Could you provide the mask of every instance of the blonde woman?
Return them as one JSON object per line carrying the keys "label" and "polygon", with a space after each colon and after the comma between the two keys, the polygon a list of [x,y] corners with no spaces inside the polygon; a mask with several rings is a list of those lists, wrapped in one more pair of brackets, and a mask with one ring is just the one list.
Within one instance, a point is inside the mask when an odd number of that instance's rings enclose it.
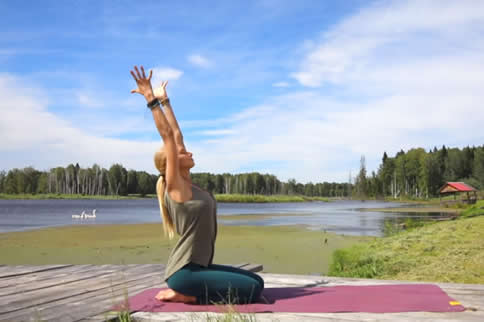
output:
{"label": "blonde woman", "polygon": [[131,73],[138,86],[130,93],[139,93],[145,97],[148,107],[152,112],[156,127],[164,143],[164,147],[155,153],[155,165],[161,174],[156,187],[165,235],[172,240],[176,232],[180,236],[169,257],[165,272],[165,280],[169,288],[157,294],[156,300],[204,304],[217,302],[248,303],[257,301],[264,287],[263,279],[254,273],[232,267],[212,264],[217,231],[216,202],[210,193],[192,184],[190,170],[195,164],[191,153],[186,150],[182,134],[169,101],[166,91],[167,81],[153,91],[151,83],[152,71],[146,76],[143,66],[135,66]]}

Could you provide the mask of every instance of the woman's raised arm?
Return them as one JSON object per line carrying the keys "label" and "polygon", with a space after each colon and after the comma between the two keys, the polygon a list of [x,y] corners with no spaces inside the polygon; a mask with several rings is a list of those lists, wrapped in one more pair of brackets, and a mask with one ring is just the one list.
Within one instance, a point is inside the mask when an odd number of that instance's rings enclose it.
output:
{"label": "woman's raised arm", "polygon": [[180,148],[180,147],[184,150],[186,150],[184,143],[182,132],[180,128],[174,113],[169,99],[166,91],[166,87],[169,81],[163,81],[160,86],[155,88],[153,92],[155,96],[161,103],[163,105],[165,114],[168,121],[174,132],[174,136],[176,145]]}
{"label": "woman's raised arm", "polygon": [[160,135],[163,139],[167,162],[165,177],[168,190],[171,190],[179,185],[181,177],[179,171],[178,160],[175,139],[175,132],[162,111],[159,107],[160,103],[155,97],[151,84],[152,70],[147,78],[143,66],[140,66],[141,74],[136,65],[134,67],[134,71],[130,71],[137,84],[138,88],[131,91],[131,93],[138,93],[144,96],[153,115],[154,121]]}

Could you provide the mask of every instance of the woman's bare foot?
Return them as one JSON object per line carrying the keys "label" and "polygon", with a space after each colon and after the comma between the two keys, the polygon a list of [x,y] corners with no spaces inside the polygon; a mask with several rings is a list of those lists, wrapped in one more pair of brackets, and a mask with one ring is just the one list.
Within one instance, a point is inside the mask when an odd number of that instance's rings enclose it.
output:
{"label": "woman's bare foot", "polygon": [[166,289],[161,291],[154,297],[157,299],[161,301],[177,302],[188,303],[196,303],[196,300],[197,301],[195,296],[188,296],[177,292],[171,289]]}

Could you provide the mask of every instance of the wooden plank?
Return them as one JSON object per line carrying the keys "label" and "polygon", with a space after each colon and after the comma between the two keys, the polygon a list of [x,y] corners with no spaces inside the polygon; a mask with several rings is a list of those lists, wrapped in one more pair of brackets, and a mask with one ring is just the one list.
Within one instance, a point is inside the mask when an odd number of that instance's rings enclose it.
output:
{"label": "wooden plank", "polygon": [[250,264],[251,263],[243,262],[245,263],[234,264],[236,265],[228,264],[222,264],[224,265],[231,266],[239,268],[243,268],[245,266]]}
{"label": "wooden plank", "polygon": [[35,272],[39,272],[53,270],[61,269],[61,268],[73,266],[73,264],[63,264],[65,265],[61,265],[39,266],[18,266],[13,268],[13,271],[9,270],[6,271],[2,273],[0,273],[0,278],[2,278],[18,276],[29,274],[31,274]]}
{"label": "wooden plank", "polygon": [[[162,267],[163,266],[157,265],[149,265],[148,267],[150,271],[155,271],[154,274],[155,274],[157,278],[157,282],[156,285],[140,285],[141,289],[149,288],[157,286],[160,287],[160,282],[158,282],[158,277],[160,277],[160,281],[161,281],[161,277],[163,272],[158,269]],[[103,295],[110,297],[112,295],[108,293]],[[78,296],[76,296],[72,298],[75,300],[77,300]],[[31,313],[29,314],[36,313],[31,310],[29,313]],[[139,281],[135,284],[139,285]],[[33,300],[31,299],[28,301],[30,302]],[[48,302],[51,303],[57,303],[55,302]],[[136,266],[139,267],[139,265]],[[83,295],[82,293],[81,296]]]}
{"label": "wooden plank", "polygon": [[[0,291],[6,288],[17,287],[17,288],[21,287],[30,286],[34,285],[38,283],[48,283],[49,281],[54,284],[56,283],[55,281],[66,277],[79,275],[79,272],[85,273],[90,272],[94,272],[100,268],[91,265],[83,265],[83,267],[76,270],[68,271],[63,270],[58,273],[54,271],[50,272],[35,273],[30,275],[25,275],[18,277],[11,278],[3,280],[0,280]],[[110,271],[114,272],[113,268],[103,267],[105,271]]]}
{"label": "wooden plank", "polygon": [[[112,297],[112,292],[118,290],[118,289],[122,290],[124,286],[124,283],[120,283],[118,284],[114,284],[111,288],[106,290],[104,289],[94,291],[80,294],[81,295],[70,296],[60,299],[61,300],[50,301],[46,303],[40,303],[37,305],[46,306],[53,306],[58,305],[55,303],[64,303],[74,302],[78,299],[82,299],[84,297],[90,298],[94,295],[100,295],[104,294],[105,296]],[[128,279],[133,281],[127,283],[130,284],[139,285],[145,287],[153,287],[154,283],[149,283],[146,285],[144,285],[143,278],[154,279],[156,280],[156,285],[160,285],[160,273],[158,270],[160,265],[151,265],[148,267],[152,270],[155,269],[158,271],[152,272],[152,276],[140,275],[140,272],[136,270],[131,270],[132,276],[128,276]],[[11,313],[6,316],[10,316],[13,314],[20,314],[27,311],[33,313],[34,307],[30,306],[29,308]],[[5,315],[0,314],[0,318],[4,317]]]}
{"label": "wooden plank", "polygon": [[[11,279],[5,284],[10,286],[14,285],[17,290],[21,291],[38,289],[56,285],[58,284],[67,283],[76,279],[76,278],[80,280],[85,278],[86,276],[91,277],[119,272],[123,266],[117,265],[79,265],[83,267],[76,270],[63,270],[57,274],[55,272],[47,275],[41,275],[39,276],[34,274],[30,276],[23,276],[19,278]],[[128,270],[130,269],[127,265],[124,269]],[[34,288],[31,287],[34,282],[36,284]],[[5,291],[0,288],[0,294]],[[24,289],[26,285],[28,289]],[[18,281],[20,282],[13,282]]]}
{"label": "wooden plank", "polygon": [[67,284],[90,279],[102,276],[111,274],[116,271],[112,269],[92,269],[85,272],[74,274],[75,273],[63,274],[56,277],[58,278],[50,278],[46,280],[38,281],[30,281],[26,282],[24,281],[19,285],[12,284],[13,287],[0,289],[0,297],[10,295],[14,295],[19,293],[23,294],[38,290],[56,286],[59,285],[67,285]]}
{"label": "wooden plank", "polygon": [[[72,297],[65,298],[54,302],[44,304],[37,307],[40,310],[48,310],[49,314],[56,314],[65,315],[65,312],[73,308],[83,307],[83,310],[86,310],[88,306],[98,306],[101,300],[107,300],[111,301],[107,307],[103,307],[103,311],[107,311],[113,304],[121,301],[123,297],[123,293],[126,289],[129,295],[134,295],[133,287],[139,287],[141,291],[146,288],[150,288],[161,285],[157,276],[148,276],[128,283],[124,283],[121,285],[114,286],[106,292],[105,290],[99,290]],[[25,314],[25,310],[10,313],[10,315],[21,315]],[[30,310],[34,309],[32,306]]]}
{"label": "wooden plank", "polygon": [[243,269],[250,271],[256,273],[254,272],[259,272],[263,270],[263,265],[259,264],[251,264],[243,267]]}
{"label": "wooden plank", "polygon": [[6,278],[0,279],[0,289],[14,285],[18,286],[27,283],[29,284],[34,282],[57,278],[59,276],[64,276],[70,274],[74,274],[80,271],[90,270],[94,269],[95,265],[87,264],[89,265],[76,265],[69,267],[63,268],[58,271],[53,270],[29,274],[21,276],[10,277]]}
{"label": "wooden plank", "polygon": [[[241,314],[234,317],[235,321],[247,321],[270,322],[276,321],[283,322],[313,322],[321,321],[325,322],[330,321],[346,321],[350,322],[355,321],[386,321],[397,322],[420,321],[430,322],[439,321],[457,321],[482,322],[481,317],[477,316],[470,312],[447,313],[444,315],[441,313],[417,312],[408,312],[406,313],[387,313],[383,314],[373,313],[257,313]],[[137,312],[131,315],[136,322],[177,321],[224,321],[224,315],[220,313],[195,312],[187,313],[180,312],[164,313]],[[94,320],[98,322],[103,320]]]}
{"label": "wooden plank", "polygon": [[142,265],[129,271],[134,273],[130,276],[119,277],[118,275],[114,275],[102,276],[87,282],[83,281],[51,287],[47,289],[35,290],[29,293],[28,297],[23,294],[19,294],[7,297],[0,298],[0,313],[5,313],[18,310],[24,308],[54,301],[64,298],[91,292],[100,289],[108,289],[114,285],[122,284],[134,280],[138,280],[144,275],[150,274],[156,276],[160,275],[160,272],[153,272],[153,267],[151,266],[147,267]]}
{"label": "wooden plank", "polygon": [[[0,321],[30,321],[37,316],[38,320],[47,318],[48,321],[73,321],[77,320],[96,321],[102,321],[106,316],[106,312],[113,303],[113,297],[121,296],[123,289],[127,289],[130,296],[149,288],[163,286],[163,266],[159,264],[147,264],[149,265],[111,266],[112,273],[76,282],[47,287],[43,290],[32,291],[16,300],[23,301],[23,307],[17,311],[0,314]],[[453,314],[424,314],[427,312],[415,312],[418,314],[400,313],[391,315],[387,314],[361,314],[357,313],[319,314],[286,314],[282,313],[270,314],[257,314],[256,318],[260,321],[269,320],[293,321],[340,320],[355,321],[384,320],[393,321],[414,320],[431,321],[436,319],[446,321],[458,320],[473,321],[484,320],[484,304],[482,300],[484,293],[484,285],[441,283],[431,283],[438,285],[452,297],[461,302],[465,306],[472,306],[479,310]],[[359,279],[352,279],[335,277],[261,273],[267,286],[345,285],[369,285],[414,283],[421,284],[430,282],[414,282],[383,280]],[[182,313],[169,315],[163,313],[152,317],[154,321],[159,320],[168,321],[183,320],[193,321],[193,315]],[[37,276],[40,282],[48,284],[47,280],[55,281],[55,274],[47,272],[39,272],[44,278]],[[100,270],[92,269],[94,275]],[[237,264],[246,269],[247,265]],[[83,271],[70,268],[74,272]],[[61,270],[59,276],[65,277]],[[3,307],[0,303],[0,312]],[[135,313],[136,319],[139,313]],[[46,297],[42,302],[42,297]]]}
{"label": "wooden plank", "polygon": [[7,320],[24,321],[28,321],[35,312],[43,319],[49,321],[66,321],[77,320],[89,317],[93,315],[98,315],[104,312],[108,312],[112,306],[123,301],[123,293],[126,288],[128,296],[132,296],[146,289],[156,287],[161,287],[157,276],[148,276],[138,280],[134,280],[124,285],[119,285],[109,292],[105,292],[99,290],[78,296],[69,298],[65,298],[61,300],[44,304],[37,307],[33,307],[23,310],[0,315],[0,321]]}
{"label": "wooden plank", "polygon": [[[111,296],[106,297],[106,296],[94,299],[89,299],[85,301],[82,301],[78,304],[76,309],[70,311],[70,315],[78,316],[82,316],[82,318],[89,317],[101,314],[106,314],[112,311],[109,309],[114,305],[115,305],[124,301],[124,296],[119,293],[116,299]],[[132,296],[144,290],[154,286],[148,286],[145,284],[139,284],[135,283],[127,287],[128,296]],[[46,315],[46,319],[49,321],[53,321],[57,320],[62,321],[63,314],[59,314],[59,310],[50,315]],[[151,282],[153,284],[157,282],[157,279],[152,279]],[[77,317],[75,320],[79,320]]]}
{"label": "wooden plank", "polygon": [[[146,273],[150,273],[153,269],[144,267],[139,267],[139,268],[132,270],[135,276],[134,277],[126,276],[120,276],[119,272],[116,274],[101,276],[88,281],[83,281],[62,285],[54,286],[47,289],[35,290],[27,294],[23,293],[0,298],[0,312],[5,312],[5,307],[9,307],[9,310],[18,309],[22,302],[26,302],[25,305],[30,305],[34,302],[42,303],[42,301],[54,301],[56,296],[72,296],[94,290],[97,288],[105,288],[114,283],[121,283],[133,279],[139,279],[139,277]],[[155,272],[151,274],[159,274],[159,272]]]}

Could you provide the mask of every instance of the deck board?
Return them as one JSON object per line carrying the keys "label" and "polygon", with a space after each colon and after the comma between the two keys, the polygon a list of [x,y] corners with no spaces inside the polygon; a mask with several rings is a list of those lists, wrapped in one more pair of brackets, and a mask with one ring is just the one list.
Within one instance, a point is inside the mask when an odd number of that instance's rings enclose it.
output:
{"label": "deck board", "polygon": [[120,276],[121,271],[114,274],[99,276],[94,276],[89,280],[84,280],[64,285],[55,285],[44,289],[28,291],[6,296],[0,296],[0,319],[2,318],[2,314],[19,310],[31,307],[39,307],[46,304],[68,298],[76,299],[76,297],[91,293],[98,290],[107,293],[113,288],[124,284],[131,281],[136,281],[143,278],[151,276],[159,277],[159,272],[155,271],[149,267],[145,267],[142,269],[133,269],[123,274],[132,274],[126,277]]}
{"label": "deck board", "polygon": [[[127,296],[133,295],[145,289],[154,287],[159,285],[159,278],[151,276],[129,282],[107,291],[101,290],[87,293],[71,298],[67,298],[54,302],[49,303],[37,309],[43,319],[50,321],[75,321],[98,315],[108,311],[113,305],[124,301],[126,291]],[[31,314],[22,310],[10,315],[9,318],[12,318],[16,321],[22,321],[27,320]],[[35,311],[35,308],[31,308],[30,312]],[[68,305],[68,310],[65,309]]]}
{"label": "deck board", "polygon": [[10,268],[8,266],[0,268],[0,278],[10,277],[14,277],[22,275],[31,274],[37,272],[41,272],[53,270],[58,270],[66,267],[70,267],[74,265],[71,264],[66,265],[33,266],[14,266]]}
{"label": "deck board", "polygon": [[[61,321],[103,321],[116,315],[109,310],[114,304],[122,302],[127,295],[131,296],[149,288],[166,286],[163,281],[164,264],[130,264],[128,265],[60,265],[38,266],[0,266],[0,321],[30,321],[34,320]],[[309,314],[299,313],[261,313],[256,315],[257,321],[332,321],[336,320],[351,321],[372,321],[376,320],[393,321],[415,320],[428,321],[438,320],[445,321],[484,321],[484,284],[475,284],[432,283],[438,285],[451,296],[470,309],[459,313],[437,313],[421,312],[380,314],[358,313]],[[366,285],[416,283],[423,282],[410,282],[316,276],[261,273],[267,287],[286,287],[290,286],[305,287],[343,285]],[[133,312],[132,317],[137,321],[187,321],[206,320],[206,316],[217,316],[217,313],[155,313]],[[242,263],[233,266],[260,272],[262,265]]]}

